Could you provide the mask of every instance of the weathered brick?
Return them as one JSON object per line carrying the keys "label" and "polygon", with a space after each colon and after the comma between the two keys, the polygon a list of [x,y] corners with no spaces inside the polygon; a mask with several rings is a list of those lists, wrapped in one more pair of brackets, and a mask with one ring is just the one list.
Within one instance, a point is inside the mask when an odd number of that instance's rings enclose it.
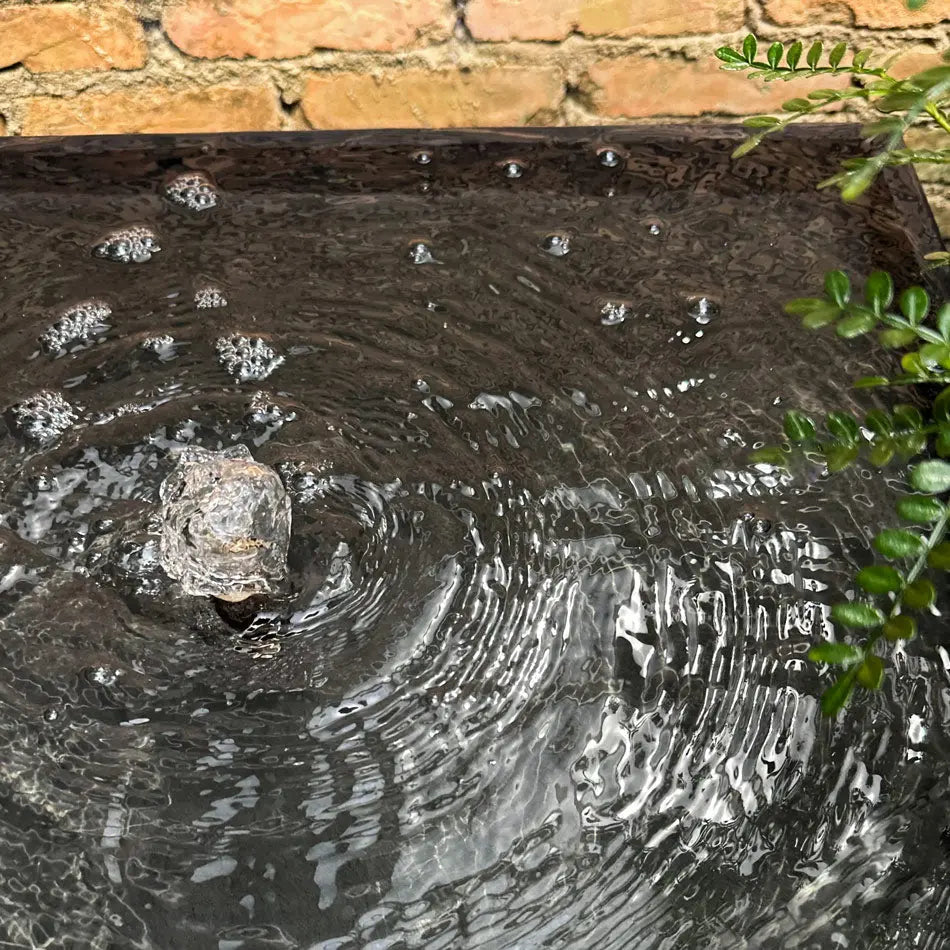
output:
{"label": "weathered brick", "polygon": [[876,28],[896,28],[935,24],[950,17],[950,0],[928,0],[920,10],[910,11],[903,0],[765,0],[765,12],[769,19],[780,25],[812,25],[816,23],[836,23]]}
{"label": "weathered brick", "polygon": [[499,67],[472,71],[408,69],[373,75],[362,73],[316,73],[309,78],[303,97],[303,112],[314,128],[332,129],[388,127],[452,127],[521,125],[539,110],[555,108],[564,90],[560,73],[552,67],[524,68]]}
{"label": "weathered brick", "polygon": [[33,72],[45,72],[84,69],[135,69],[145,65],[147,53],[142,25],[124,0],[99,0],[89,3],[61,3],[37,5],[22,3],[6,6],[0,3],[0,68],[20,63]]}
{"label": "weathered brick", "polygon": [[449,0],[181,0],[168,7],[163,18],[164,29],[173,43],[186,53],[202,58],[285,58],[306,55],[316,48],[389,51],[413,45],[423,35],[430,39],[442,39],[448,35],[455,19]]}
{"label": "weathered brick", "polygon": [[[747,115],[775,109],[784,101],[812,87],[804,84],[793,90],[785,83],[762,83],[735,72],[717,70],[706,61],[693,62],[634,55],[613,59],[601,60],[590,67],[588,74],[596,88],[593,93],[595,107],[600,114],[607,117],[691,116],[712,113],[732,115]],[[846,85],[847,78],[831,81],[824,77],[823,87]]]}
{"label": "weathered brick", "polygon": [[[888,72],[892,75],[899,78],[904,78],[944,64],[940,54],[931,49],[909,47],[906,51],[901,53],[888,67]],[[873,59],[868,65],[875,65]],[[885,57],[880,57],[880,62],[884,61]]]}
{"label": "weathered brick", "polygon": [[248,131],[278,129],[282,121],[276,91],[270,87],[249,85],[220,85],[177,90],[151,85],[108,92],[84,92],[70,98],[41,96],[29,100],[26,105],[22,131],[27,135],[65,135],[105,133]]}
{"label": "weathered brick", "polygon": [[500,42],[510,40],[561,40],[574,31],[590,36],[660,36],[740,30],[744,22],[744,0],[469,0],[465,11],[466,25],[476,39]]}

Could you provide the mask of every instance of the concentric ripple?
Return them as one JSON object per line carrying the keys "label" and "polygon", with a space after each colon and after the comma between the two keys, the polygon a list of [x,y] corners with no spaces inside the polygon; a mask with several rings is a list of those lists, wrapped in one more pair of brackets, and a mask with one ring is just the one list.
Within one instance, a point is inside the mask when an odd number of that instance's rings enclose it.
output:
{"label": "concentric ripple", "polygon": [[[730,137],[697,143],[619,133],[608,142],[502,136],[496,144],[269,144],[247,140],[86,146],[42,155],[4,143],[9,185],[0,192],[0,264],[4,269],[0,564],[0,803],[0,943],[16,947],[264,949],[543,948],[944,947],[950,927],[950,843],[944,796],[950,775],[950,652],[938,637],[899,650],[896,675],[835,726],[818,720],[819,675],[801,659],[889,510],[890,488],[867,472],[785,474],[746,462],[753,440],[772,432],[786,404],[817,412],[873,405],[840,390],[840,379],[874,369],[869,350],[830,338],[819,356],[842,368],[832,379],[815,368],[815,342],[779,311],[830,267],[902,269],[910,251],[903,217],[917,193],[898,175],[876,196],[874,215],[810,190],[837,150],[791,139],[739,167],[729,162]],[[277,472],[293,504],[287,583],[239,625],[209,599],[188,596],[161,570],[159,489],[183,448],[242,446]]]}

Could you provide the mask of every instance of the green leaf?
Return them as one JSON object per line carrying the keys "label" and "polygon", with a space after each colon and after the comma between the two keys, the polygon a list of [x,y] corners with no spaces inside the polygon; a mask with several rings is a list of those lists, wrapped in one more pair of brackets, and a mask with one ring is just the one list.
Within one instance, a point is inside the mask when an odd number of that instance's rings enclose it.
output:
{"label": "green leaf", "polygon": [[884,667],[881,658],[875,655],[871,655],[866,658],[864,662],[858,670],[857,677],[857,682],[863,687],[870,690],[875,690],[879,689],[883,682],[884,674]]}
{"label": "green leaf", "polygon": [[950,385],[935,398],[933,405],[933,413],[934,419],[940,422],[950,422]]}
{"label": "green leaf", "polygon": [[855,53],[852,59],[852,66],[859,69],[863,68],[866,64],[872,52],[870,49],[862,49]]}
{"label": "green leaf", "polygon": [[855,312],[839,320],[835,326],[836,334],[845,339],[852,339],[867,333],[875,328],[878,321],[875,315],[865,312]]}
{"label": "green leaf", "polygon": [[807,442],[815,437],[816,431],[814,423],[807,415],[795,410],[791,410],[785,414],[783,425],[784,431],[790,441],[798,443]]}
{"label": "green leaf", "polygon": [[897,529],[886,529],[877,534],[874,539],[873,544],[876,550],[883,555],[891,559],[900,559],[918,555],[923,549],[924,545],[920,536],[909,531]]}
{"label": "green leaf", "polygon": [[864,289],[865,300],[877,315],[881,315],[890,305],[893,299],[893,282],[889,273],[878,270],[871,273],[866,281]]}
{"label": "green leaf", "polygon": [[858,422],[852,415],[842,412],[831,412],[826,419],[826,426],[829,432],[839,441],[848,445],[856,444],[860,439],[860,428]]}
{"label": "green leaf", "polygon": [[869,593],[878,595],[900,590],[903,584],[903,579],[900,573],[890,566],[880,565],[874,565],[864,568],[857,573],[856,580],[859,586]]}
{"label": "green leaf", "polygon": [[882,331],[879,335],[880,342],[886,347],[893,349],[898,349],[905,348],[917,340],[917,335],[912,329],[906,328],[890,328]]}
{"label": "green leaf", "polygon": [[840,675],[833,684],[821,696],[821,709],[824,716],[828,717],[836,715],[848,702],[854,690],[856,675],[855,671],[849,671]]}
{"label": "green leaf", "polygon": [[834,68],[837,68],[841,62],[847,50],[847,44],[842,42],[836,45],[829,54],[828,60],[830,65]]}
{"label": "green leaf", "polygon": [[950,457],[950,428],[941,428],[938,432],[935,442],[935,448],[939,456],[946,458]]}
{"label": "green leaf", "polygon": [[893,423],[889,414],[883,410],[876,409],[869,411],[865,417],[865,426],[877,435],[888,435],[892,434],[894,430]]}
{"label": "green leaf", "polygon": [[740,53],[729,47],[720,47],[715,52],[715,56],[720,60],[726,63],[735,64],[745,64],[746,60]]}
{"label": "green leaf", "polygon": [[755,35],[751,33],[744,38],[742,49],[743,55],[746,61],[750,63],[754,60],[757,49],[757,41]]}
{"label": "green leaf", "polygon": [[893,642],[894,641],[913,638],[916,634],[917,630],[917,625],[915,619],[908,615],[901,614],[889,618],[884,625],[883,632],[886,639]]}
{"label": "green leaf", "polygon": [[880,169],[878,165],[870,161],[853,171],[847,172],[840,181],[840,191],[842,199],[847,202],[855,201],[859,197],[868,189],[875,179]]}
{"label": "green leaf", "polygon": [[749,137],[733,150],[730,157],[737,159],[749,153],[761,143],[761,134]]}
{"label": "green leaf", "polygon": [[827,301],[823,298],[809,297],[811,298],[796,298],[786,303],[783,308],[785,313],[792,315],[806,315],[816,309],[822,307],[828,306]]}
{"label": "green leaf", "polygon": [[920,462],[910,474],[910,483],[918,491],[930,494],[938,494],[950,490],[950,463],[938,459]]}
{"label": "green leaf", "polygon": [[772,446],[757,449],[750,453],[750,462],[753,464],[767,464],[779,467],[787,467],[788,461],[788,453],[780,447]]}
{"label": "green leaf", "polygon": [[839,665],[850,665],[860,661],[864,655],[862,650],[848,643],[826,641],[815,645],[810,648],[807,655],[808,659],[814,662]]}
{"label": "green leaf", "polygon": [[797,97],[783,102],[781,107],[783,111],[795,113],[800,112],[807,112],[815,108],[814,104],[805,98]]}
{"label": "green leaf", "polygon": [[815,70],[820,60],[823,49],[823,45],[821,41],[817,41],[812,45],[807,54],[806,59],[808,66]]}
{"label": "green leaf", "polygon": [[892,413],[896,430],[905,431],[914,431],[920,429],[923,424],[923,418],[919,409],[912,405],[903,403],[894,406]]}
{"label": "green leaf", "polygon": [[786,55],[786,62],[789,67],[793,69],[797,68],[798,63],[800,60],[803,50],[803,45],[801,41],[795,41],[789,48]]}
{"label": "green leaf", "polygon": [[877,627],[883,624],[886,618],[882,611],[872,604],[854,601],[836,604],[832,607],[831,616],[834,621],[846,627],[871,628]]}
{"label": "green leaf", "polygon": [[920,431],[897,435],[894,439],[894,443],[897,451],[903,459],[908,460],[923,453],[927,447],[927,438],[926,433]]}
{"label": "green leaf", "polygon": [[771,128],[780,124],[780,120],[773,116],[761,115],[747,118],[743,120],[742,125],[747,128]]}
{"label": "green leaf", "polygon": [[850,281],[846,273],[840,270],[833,270],[826,273],[824,281],[824,285],[827,296],[835,302],[839,307],[843,307],[849,302],[851,295]]}
{"label": "green leaf", "polygon": [[801,322],[806,329],[818,329],[832,323],[841,313],[840,308],[834,303],[827,301],[823,301],[821,307],[817,307],[803,317]]}
{"label": "green leaf", "polygon": [[928,554],[928,565],[933,568],[941,570],[950,570],[950,542],[942,542],[934,547]]}
{"label": "green leaf", "polygon": [[937,66],[915,74],[908,78],[906,82],[923,90],[929,90],[936,86],[947,82],[950,77],[950,65],[944,65],[942,66]]}
{"label": "green leaf", "polygon": [[903,497],[897,502],[896,509],[899,515],[905,520],[916,523],[925,524],[937,521],[946,513],[946,506],[934,497],[927,495],[913,495]]}
{"label": "green leaf", "polygon": [[950,341],[950,300],[941,306],[937,312],[935,322],[938,331],[943,338]]}
{"label": "green leaf", "polygon": [[928,343],[921,347],[917,354],[919,361],[924,368],[932,368],[943,366],[950,360],[950,344],[944,343]]}
{"label": "green leaf", "polygon": [[909,10],[914,12],[918,11],[924,7],[927,1],[928,0],[907,0],[907,6]]}
{"label": "green leaf", "polygon": [[901,602],[909,608],[922,610],[930,607],[936,599],[936,590],[932,582],[926,578],[919,578],[904,588],[901,597]]}
{"label": "green leaf", "polygon": [[877,467],[882,467],[887,465],[892,459],[896,451],[896,447],[893,441],[887,438],[875,442],[870,451],[869,456],[871,463]]}
{"label": "green leaf", "polygon": [[872,388],[889,385],[890,381],[888,377],[880,376],[868,376],[857,379],[853,384],[854,388]]}
{"label": "green leaf", "polygon": [[911,324],[915,326],[919,325],[925,317],[929,308],[929,296],[923,288],[918,286],[913,286],[906,289],[901,295],[899,303],[901,310]]}
{"label": "green leaf", "polygon": [[769,48],[767,52],[767,60],[769,64],[773,69],[779,66],[784,50],[782,43],[778,42],[774,42]]}
{"label": "green leaf", "polygon": [[842,445],[838,444],[830,447],[825,450],[825,459],[828,472],[833,474],[844,470],[857,459],[859,452],[859,447],[855,445]]}

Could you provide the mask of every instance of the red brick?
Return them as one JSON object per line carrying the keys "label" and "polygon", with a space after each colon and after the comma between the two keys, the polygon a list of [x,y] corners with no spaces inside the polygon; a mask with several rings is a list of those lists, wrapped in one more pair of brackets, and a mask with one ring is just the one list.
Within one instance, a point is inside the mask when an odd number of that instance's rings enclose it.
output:
{"label": "red brick", "polygon": [[522,40],[561,40],[574,31],[590,36],[659,36],[730,31],[743,27],[745,15],[744,0],[469,0],[465,14],[466,24],[475,39],[493,41]]}
{"label": "red brick", "polygon": [[0,5],[0,68],[20,63],[33,72],[44,72],[89,69],[99,70],[140,68],[145,64],[147,52],[141,23],[122,0],[99,0],[88,3],[27,4]]}
{"label": "red brick", "polygon": [[[588,75],[596,87],[593,94],[596,110],[605,117],[691,116],[706,113],[748,115],[776,109],[781,103],[817,86],[809,83],[762,83],[735,72],[717,70],[706,61],[692,62],[634,55],[601,61],[589,68]],[[847,84],[847,77],[831,81],[823,77],[822,87],[841,86]]]}
{"label": "red brick", "polygon": [[529,68],[500,67],[473,71],[408,69],[372,75],[365,73],[316,73],[308,79],[303,98],[303,112],[314,128],[332,129],[394,127],[419,128],[522,125],[538,110],[555,108],[563,93],[563,83],[559,71],[550,67]]}
{"label": "red brick", "polygon": [[317,48],[390,51],[415,45],[420,38],[443,39],[449,35],[454,21],[450,0],[180,0],[167,8],[163,18],[164,29],[173,43],[189,55],[206,58],[289,58],[305,55]]}
{"label": "red brick", "polygon": [[280,129],[281,115],[276,91],[270,87],[250,85],[221,85],[173,91],[162,86],[148,85],[108,92],[84,92],[70,98],[39,96],[27,101],[22,131],[26,135],[66,135],[106,133],[243,131]]}
{"label": "red brick", "polygon": [[813,25],[817,23],[840,23],[862,27],[883,28],[896,28],[936,24],[950,17],[950,0],[930,0],[918,11],[908,10],[905,0],[765,0],[764,10],[768,18],[779,25]]}

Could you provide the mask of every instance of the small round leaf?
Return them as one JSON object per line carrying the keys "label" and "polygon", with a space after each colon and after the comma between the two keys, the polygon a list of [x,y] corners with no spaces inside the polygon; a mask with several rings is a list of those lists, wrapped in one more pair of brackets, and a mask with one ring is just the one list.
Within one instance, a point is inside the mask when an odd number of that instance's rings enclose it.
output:
{"label": "small round leaf", "polygon": [[816,431],[814,422],[806,415],[794,409],[786,413],[784,420],[784,430],[786,435],[792,442],[801,443],[809,441],[815,437]]}
{"label": "small round leaf", "polygon": [[899,515],[907,521],[923,524],[931,523],[943,517],[946,512],[946,506],[937,499],[928,495],[914,495],[901,498],[897,503],[896,508]]}
{"label": "small round leaf", "polygon": [[821,696],[821,708],[823,715],[828,717],[836,715],[847,703],[853,693],[855,682],[855,673],[853,670],[841,674],[834,683]]}
{"label": "small round leaf", "polygon": [[900,573],[893,568],[885,565],[872,565],[859,571],[856,577],[856,581],[863,589],[872,594],[883,594],[900,590],[903,583],[903,579]]}
{"label": "small round leaf", "polygon": [[886,639],[893,642],[894,641],[913,638],[916,634],[917,630],[917,625],[915,619],[908,615],[901,614],[889,618],[884,625],[883,632]]}
{"label": "small round leaf", "polygon": [[887,529],[879,533],[874,539],[873,543],[876,550],[883,555],[891,559],[901,559],[917,555],[923,550],[924,544],[920,536],[909,531],[896,529]]}
{"label": "small round leaf", "polygon": [[915,467],[910,476],[910,483],[917,491],[929,494],[938,494],[950,490],[950,462],[938,459],[923,461]]}
{"label": "small round leaf", "polygon": [[842,665],[848,665],[861,661],[864,655],[862,650],[848,643],[824,641],[811,647],[807,655],[809,660],[820,663]]}
{"label": "small round leaf", "polygon": [[864,661],[858,670],[857,677],[857,681],[863,688],[874,690],[879,689],[883,682],[884,674],[884,667],[881,658],[875,655],[870,655]]}
{"label": "small round leaf", "polygon": [[834,621],[846,627],[867,628],[873,628],[882,625],[886,619],[883,613],[878,608],[871,604],[862,602],[845,602],[837,604],[832,607],[831,616]]}
{"label": "small round leaf", "polygon": [[866,280],[864,294],[867,304],[878,314],[883,313],[890,305],[893,299],[893,282],[889,273],[882,271],[873,271]]}
{"label": "small round leaf", "polygon": [[852,313],[838,321],[835,328],[838,335],[845,339],[852,339],[862,335],[874,329],[878,322],[876,317],[870,313],[857,312]]}
{"label": "small round leaf", "polygon": [[851,294],[850,280],[845,272],[838,270],[833,270],[826,273],[824,284],[827,296],[836,303],[839,307],[843,307],[849,302]]}
{"label": "small round leaf", "polygon": [[942,570],[950,570],[950,542],[942,542],[934,547],[928,554],[928,563],[931,567]]}
{"label": "small round leaf", "polygon": [[933,583],[928,578],[919,578],[903,590],[900,601],[909,608],[922,610],[930,607],[936,599],[936,591]]}
{"label": "small round leaf", "polygon": [[918,286],[913,286],[906,289],[901,295],[899,303],[901,310],[909,322],[916,326],[923,321],[929,308],[929,296],[923,288]]}

